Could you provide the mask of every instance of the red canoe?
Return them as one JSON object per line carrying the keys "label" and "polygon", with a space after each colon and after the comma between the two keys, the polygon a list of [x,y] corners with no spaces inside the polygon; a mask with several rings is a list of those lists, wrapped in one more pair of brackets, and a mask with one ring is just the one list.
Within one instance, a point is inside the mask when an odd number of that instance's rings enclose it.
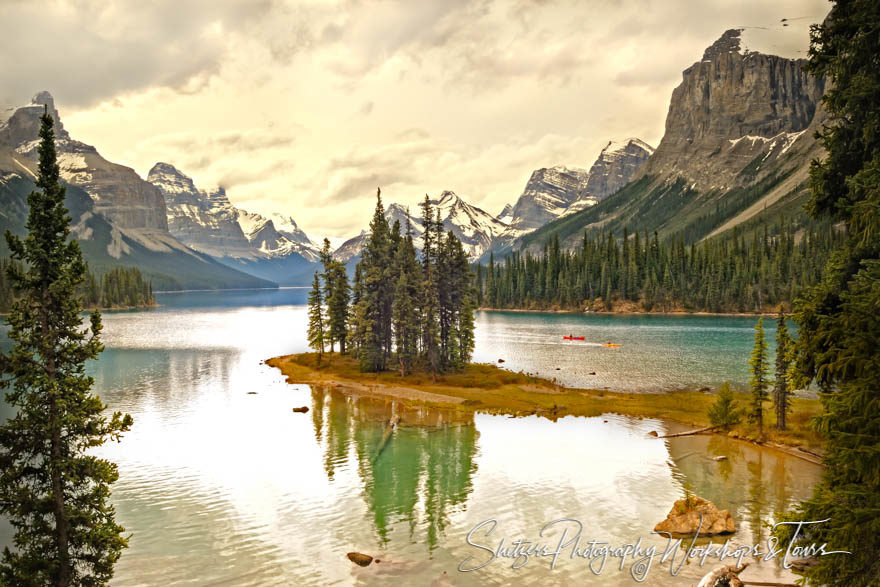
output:
{"label": "red canoe", "polygon": [[585,337],[581,336],[580,337],[570,336],[563,336],[563,339],[566,340],[585,340]]}

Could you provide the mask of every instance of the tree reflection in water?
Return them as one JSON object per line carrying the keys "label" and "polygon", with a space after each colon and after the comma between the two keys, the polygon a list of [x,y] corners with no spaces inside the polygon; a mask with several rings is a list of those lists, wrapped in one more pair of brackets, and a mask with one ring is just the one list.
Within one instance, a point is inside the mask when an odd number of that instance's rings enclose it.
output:
{"label": "tree reflection in water", "polygon": [[324,449],[324,467],[329,480],[333,481],[335,470],[347,464],[355,464],[363,485],[363,492],[377,535],[381,542],[387,544],[398,523],[408,529],[408,540],[426,543],[431,551],[438,547],[452,512],[463,510],[472,488],[478,434],[474,425],[472,413],[455,410],[407,406],[393,398],[351,395],[326,387],[312,386],[313,410],[312,419],[316,437]]}

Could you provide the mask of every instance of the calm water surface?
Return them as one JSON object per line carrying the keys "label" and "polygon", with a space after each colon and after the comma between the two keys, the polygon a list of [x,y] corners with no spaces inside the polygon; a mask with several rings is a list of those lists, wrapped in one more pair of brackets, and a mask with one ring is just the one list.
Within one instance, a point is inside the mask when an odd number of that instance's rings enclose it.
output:
{"label": "calm water surface", "polygon": [[[161,294],[157,311],[105,313],[105,353],[93,367],[97,391],[112,408],[131,412],[136,425],[120,444],[104,446],[102,454],[118,463],[121,476],[113,495],[119,520],[133,536],[117,568],[116,585],[278,585],[369,584],[383,585],[560,584],[632,585],[629,560],[621,572],[612,560],[599,577],[590,573],[584,560],[563,558],[551,572],[548,559],[536,559],[517,571],[510,568],[512,560],[498,560],[471,574],[456,571],[468,555],[484,562],[486,553],[465,544],[466,532],[484,520],[497,519],[497,530],[479,543],[495,548],[501,538],[536,540],[543,524],[566,516],[583,522],[583,541],[596,540],[620,545],[638,540],[663,550],[668,542],[649,533],[687,489],[731,510],[738,524],[732,543],[749,544],[767,536],[765,526],[794,501],[808,495],[819,474],[818,467],[798,459],[719,437],[652,438],[647,432],[668,430],[665,422],[618,417],[545,419],[458,415],[453,411],[406,409],[391,400],[349,397],[334,390],[287,385],[276,371],[260,363],[267,357],[305,350],[305,291],[290,289],[280,291]],[[568,385],[655,391],[674,387],[710,385],[725,379],[744,384],[753,319],[707,317],[636,317],[549,315],[498,312],[478,315],[476,361],[504,359],[508,368],[555,376]],[[656,560],[646,585],[692,585],[706,571],[687,564],[676,578]],[[344,557],[352,549],[377,556],[383,562],[361,570]],[[752,578],[787,578],[774,564],[766,563],[750,570]],[[587,343],[562,344],[561,334],[586,335]],[[608,340],[624,345],[614,350],[589,343]],[[396,414],[402,424],[393,434],[386,424]],[[309,414],[291,413],[291,407],[310,406]],[[556,545],[558,531],[545,539]]]}

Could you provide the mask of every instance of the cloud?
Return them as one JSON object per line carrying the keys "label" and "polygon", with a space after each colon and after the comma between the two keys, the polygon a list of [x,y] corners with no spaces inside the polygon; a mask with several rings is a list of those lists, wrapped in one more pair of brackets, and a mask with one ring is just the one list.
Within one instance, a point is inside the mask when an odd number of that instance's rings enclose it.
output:
{"label": "cloud", "polygon": [[533,169],[561,164],[588,167],[611,137],[637,136],[655,145],[661,139],[671,93],[684,71],[726,28],[776,23],[782,18],[815,13],[819,21],[828,9],[825,0],[667,2],[657,0],[453,0],[432,3],[401,0],[64,0],[41,3],[0,1],[0,103],[20,104],[40,89],[52,90],[68,131],[77,139],[96,145],[105,157],[145,172],[157,161],[172,162],[204,188],[224,184],[233,203],[263,213],[284,212],[313,234],[343,236],[359,233],[374,204],[375,187],[382,186],[384,199],[414,206],[424,194],[450,189],[490,212],[517,198]]}

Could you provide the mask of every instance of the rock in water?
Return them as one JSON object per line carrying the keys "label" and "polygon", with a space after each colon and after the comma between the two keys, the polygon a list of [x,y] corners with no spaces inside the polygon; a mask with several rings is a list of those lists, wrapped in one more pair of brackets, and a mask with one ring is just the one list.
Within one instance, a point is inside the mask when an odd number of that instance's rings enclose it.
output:
{"label": "rock in water", "polygon": [[298,413],[306,413],[310,410],[307,406],[302,406],[304,407],[293,408],[292,411]]}
{"label": "rock in water", "polygon": [[363,567],[369,566],[374,558],[368,555],[356,552],[348,552],[347,555],[348,559],[360,566]]}
{"label": "rock in water", "polygon": [[738,576],[750,563],[746,563],[740,567],[728,566],[723,566],[715,569],[703,577],[697,587],[743,587],[744,583]]}
{"label": "rock in water", "polygon": [[732,516],[728,510],[718,510],[716,506],[709,501],[697,496],[690,495],[683,499],[676,501],[666,519],[657,524],[654,528],[654,532],[666,532],[672,534],[686,535],[699,533],[701,535],[713,535],[731,533],[735,532],[735,525]]}

